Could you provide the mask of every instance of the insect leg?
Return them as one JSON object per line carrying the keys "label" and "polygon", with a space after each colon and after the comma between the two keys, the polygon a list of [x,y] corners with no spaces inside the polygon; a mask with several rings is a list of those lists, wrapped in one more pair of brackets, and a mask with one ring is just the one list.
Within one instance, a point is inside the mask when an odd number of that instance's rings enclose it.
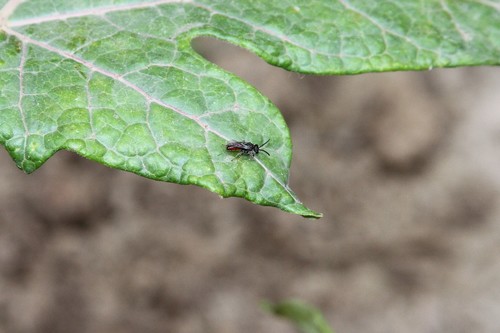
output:
{"label": "insect leg", "polygon": [[244,152],[240,152],[231,160],[233,161],[238,158],[243,154],[244,154]]}

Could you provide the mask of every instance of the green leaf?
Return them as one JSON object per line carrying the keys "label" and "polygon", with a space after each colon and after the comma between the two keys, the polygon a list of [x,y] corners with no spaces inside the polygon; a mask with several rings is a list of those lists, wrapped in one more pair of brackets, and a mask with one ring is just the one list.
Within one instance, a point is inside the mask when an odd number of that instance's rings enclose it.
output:
{"label": "green leaf", "polygon": [[[202,58],[190,46],[195,36],[213,36],[250,49],[270,63],[298,72],[325,74],[429,68],[443,66],[498,64],[500,57],[500,5],[490,0],[364,1],[357,0],[246,1],[98,0],[26,0],[0,1],[0,140],[20,168],[27,172],[33,172],[58,150],[65,149],[112,167],[133,172],[157,180],[202,186],[224,197],[235,196],[308,217],[321,217],[302,204],[287,185],[292,151],[288,129],[280,113],[272,103],[247,83]],[[268,139],[270,156],[259,154],[257,158],[243,157],[235,160],[225,149],[226,142],[237,140],[260,144]]]}
{"label": "green leaf", "polygon": [[266,302],[263,304],[263,308],[267,311],[274,314],[274,315],[282,317],[291,321],[304,333],[334,333],[320,311],[311,306],[295,300],[292,300],[274,304]]}

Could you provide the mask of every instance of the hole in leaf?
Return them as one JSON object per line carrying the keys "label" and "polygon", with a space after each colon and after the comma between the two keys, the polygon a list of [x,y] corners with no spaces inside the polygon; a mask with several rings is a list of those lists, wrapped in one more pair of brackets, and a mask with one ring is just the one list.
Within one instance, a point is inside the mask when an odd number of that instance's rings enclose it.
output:
{"label": "hole in leaf", "polygon": [[263,94],[273,101],[280,110],[285,111],[287,106],[285,92],[293,91],[295,89],[299,89],[298,85],[306,86],[301,80],[306,76],[291,72],[269,64],[259,57],[247,50],[212,37],[197,37],[192,42],[193,49],[209,61],[230,72],[240,77],[260,91]]}

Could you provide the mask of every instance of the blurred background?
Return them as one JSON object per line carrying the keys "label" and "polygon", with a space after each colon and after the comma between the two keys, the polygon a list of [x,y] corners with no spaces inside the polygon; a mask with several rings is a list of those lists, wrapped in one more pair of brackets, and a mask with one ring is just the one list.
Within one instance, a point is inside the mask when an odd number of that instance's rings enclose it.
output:
{"label": "blurred background", "polygon": [[67,332],[216,333],[297,332],[286,322],[261,311],[261,300],[299,299],[319,308],[337,332],[500,332],[500,85],[500,68],[470,68],[332,77],[304,76],[275,68],[242,49],[211,39],[197,39],[194,46],[208,59],[249,81],[280,108],[290,128],[294,146],[290,185],[307,206],[325,214],[322,220],[308,220],[267,207],[260,207],[240,199],[223,199],[201,188],[151,181],[129,173],[110,169],[67,152],[59,152],[33,174],[27,175],[18,170],[4,149],[0,147],[0,332]]}

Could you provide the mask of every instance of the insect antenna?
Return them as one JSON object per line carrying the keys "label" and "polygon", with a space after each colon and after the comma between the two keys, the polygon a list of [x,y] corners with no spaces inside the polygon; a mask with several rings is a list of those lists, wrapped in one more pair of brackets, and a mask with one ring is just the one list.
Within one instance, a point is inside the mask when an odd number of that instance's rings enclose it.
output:
{"label": "insect antenna", "polygon": [[260,148],[266,145],[270,140],[269,138],[266,142],[259,146],[259,148]]}

